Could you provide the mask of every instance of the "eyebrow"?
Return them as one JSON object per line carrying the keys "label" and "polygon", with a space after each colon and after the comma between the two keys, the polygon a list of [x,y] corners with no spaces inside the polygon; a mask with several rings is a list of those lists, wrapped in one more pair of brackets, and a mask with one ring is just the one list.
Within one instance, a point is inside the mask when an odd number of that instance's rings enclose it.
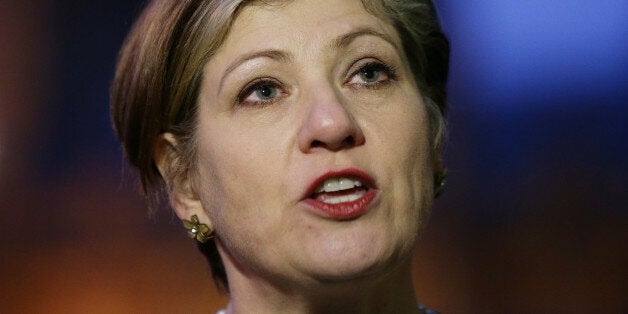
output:
{"label": "eyebrow", "polygon": [[[284,63],[293,62],[293,56],[286,52],[274,49],[270,49],[268,50],[254,51],[243,55],[238,58],[227,67],[224,72],[219,83],[218,91],[220,92],[227,76],[242,64],[248,61],[259,58],[269,58]],[[363,36],[372,36],[379,37],[393,46],[398,52],[401,51],[395,40],[390,35],[376,31],[368,27],[361,27],[351,32],[341,35],[332,41],[331,47],[335,49],[345,48],[351,44],[356,38]]]}
{"label": "eyebrow", "polygon": [[244,63],[251,60],[259,58],[268,58],[279,61],[285,63],[293,61],[293,57],[287,53],[279,50],[270,49],[270,50],[256,51],[245,54],[241,56],[229,65],[223,73],[219,85],[219,91],[222,90],[222,86],[226,77],[238,67]]}
{"label": "eyebrow", "polygon": [[393,38],[389,35],[385,33],[379,32],[371,28],[367,27],[361,27],[349,33],[340,36],[334,40],[332,44],[332,48],[342,48],[346,47],[352,43],[356,38],[363,36],[373,36],[378,37],[382,39],[392,45],[396,50],[400,51],[400,48]]}

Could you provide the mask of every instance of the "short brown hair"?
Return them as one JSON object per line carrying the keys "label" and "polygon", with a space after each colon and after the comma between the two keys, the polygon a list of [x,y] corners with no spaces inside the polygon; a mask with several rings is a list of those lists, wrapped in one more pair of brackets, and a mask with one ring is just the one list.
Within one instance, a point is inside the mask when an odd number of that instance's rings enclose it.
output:
{"label": "short brown hair", "polygon": [[[194,132],[196,125],[196,105],[202,78],[203,67],[223,42],[239,9],[252,0],[197,0],[163,1],[156,0],[149,3],[134,24],[121,49],[110,94],[111,104],[111,117],[115,131],[131,164],[138,169],[142,188],[149,208],[154,208],[167,178],[162,178],[153,159],[154,146],[159,135],[165,132],[173,132],[180,141],[179,162],[175,171],[179,174],[187,175],[193,166],[195,158]],[[432,149],[438,153],[444,126],[444,116],[446,105],[446,87],[449,58],[449,44],[440,27],[434,6],[430,0],[362,0],[364,7],[372,14],[386,18],[393,23],[402,40],[404,49],[418,87],[425,99],[430,123]],[[201,250],[208,259],[217,285],[229,289],[224,267],[212,240],[200,246]]]}

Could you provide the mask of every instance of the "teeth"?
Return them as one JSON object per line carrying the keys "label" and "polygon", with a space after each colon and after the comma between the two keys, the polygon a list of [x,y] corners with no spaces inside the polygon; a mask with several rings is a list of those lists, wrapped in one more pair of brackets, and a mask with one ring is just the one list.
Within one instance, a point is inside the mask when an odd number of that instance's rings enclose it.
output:
{"label": "teeth", "polygon": [[358,180],[345,177],[339,177],[337,178],[331,178],[327,179],[316,189],[315,193],[328,192],[333,192],[351,189],[355,187],[360,187],[364,184]]}
{"label": "teeth", "polygon": [[330,204],[336,204],[340,203],[351,202],[356,200],[362,197],[366,192],[362,190],[359,190],[349,195],[339,196],[333,196],[321,195],[319,200],[325,203]]}

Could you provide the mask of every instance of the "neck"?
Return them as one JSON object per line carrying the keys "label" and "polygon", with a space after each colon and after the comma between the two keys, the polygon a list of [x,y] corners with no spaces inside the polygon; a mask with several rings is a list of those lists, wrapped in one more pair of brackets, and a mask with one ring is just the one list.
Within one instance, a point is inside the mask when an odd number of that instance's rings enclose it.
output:
{"label": "neck", "polygon": [[[232,272],[228,271],[230,291],[230,301],[226,312],[230,314],[249,313],[352,313],[358,314],[375,313],[419,313],[412,280],[412,273],[411,256],[405,260],[396,269],[384,274],[376,274],[363,278],[339,281],[316,281],[303,285],[287,285],[273,282],[251,275],[236,271]],[[230,263],[223,258],[223,262]]]}

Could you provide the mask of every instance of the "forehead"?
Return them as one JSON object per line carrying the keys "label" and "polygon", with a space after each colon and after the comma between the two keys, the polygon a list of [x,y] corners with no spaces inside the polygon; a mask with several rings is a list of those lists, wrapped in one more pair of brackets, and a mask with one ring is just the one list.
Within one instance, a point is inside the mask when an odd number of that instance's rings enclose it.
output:
{"label": "forehead", "polygon": [[366,10],[361,0],[294,0],[290,1],[254,1],[246,4],[238,13],[222,46],[224,46],[238,50],[290,44],[290,46],[304,48],[310,43],[328,40],[336,36],[347,33],[357,28],[367,28],[386,35],[400,46],[400,41],[396,31],[391,23],[373,15]]}

